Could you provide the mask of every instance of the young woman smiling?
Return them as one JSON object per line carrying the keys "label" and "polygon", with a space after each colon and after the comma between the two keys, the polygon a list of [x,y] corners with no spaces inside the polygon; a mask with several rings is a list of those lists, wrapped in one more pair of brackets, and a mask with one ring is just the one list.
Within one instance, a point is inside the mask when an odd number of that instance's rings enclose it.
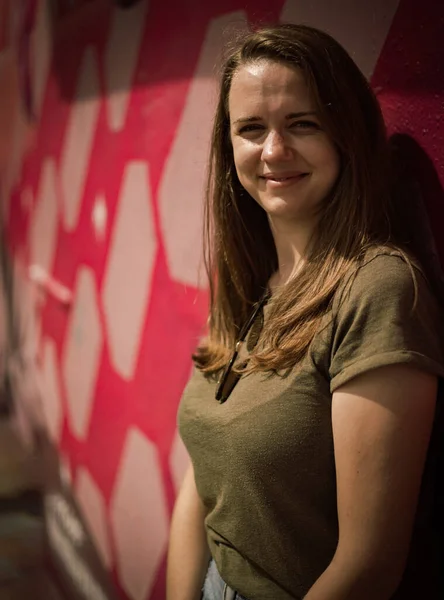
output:
{"label": "young woman smiling", "polygon": [[253,31],[229,54],[223,69],[220,95],[215,117],[206,208],[206,254],[211,294],[208,334],[194,353],[195,371],[183,395],[178,415],[180,431],[193,461],[176,503],[172,521],[167,580],[167,600],[220,600],[224,598],[256,600],[374,600],[441,597],[438,587],[437,551],[430,500],[433,495],[433,447],[438,381],[444,374],[442,312],[432,287],[415,255],[415,249],[403,246],[394,233],[391,205],[392,176],[386,134],[378,102],[362,74],[342,47],[327,34],[306,26],[282,25]]}

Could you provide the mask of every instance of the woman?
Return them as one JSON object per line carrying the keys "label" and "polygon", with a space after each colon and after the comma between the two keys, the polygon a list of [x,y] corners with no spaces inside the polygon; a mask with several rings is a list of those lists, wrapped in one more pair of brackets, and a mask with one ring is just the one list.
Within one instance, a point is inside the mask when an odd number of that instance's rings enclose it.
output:
{"label": "woman", "polygon": [[211,288],[209,334],[194,353],[195,372],[186,389],[179,410],[179,428],[192,460],[172,518],[167,580],[168,600],[199,600],[203,586],[203,600],[230,598],[254,600],[382,600],[390,598],[438,598],[433,533],[429,507],[433,481],[433,452],[428,451],[435,419],[438,379],[444,375],[440,307],[411,249],[402,247],[390,219],[391,182],[388,146],[379,106],[367,82],[345,51],[329,36],[308,26],[282,25],[251,32],[229,56],[224,67],[212,141],[210,182],[207,200],[207,259]]}

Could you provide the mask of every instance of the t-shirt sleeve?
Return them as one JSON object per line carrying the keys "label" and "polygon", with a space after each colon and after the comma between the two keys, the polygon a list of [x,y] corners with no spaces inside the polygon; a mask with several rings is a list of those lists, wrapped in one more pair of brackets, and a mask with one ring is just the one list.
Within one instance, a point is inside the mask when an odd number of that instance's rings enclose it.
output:
{"label": "t-shirt sleeve", "polygon": [[409,265],[402,256],[395,254],[381,254],[368,260],[344,287],[333,309],[334,317],[330,366],[330,389],[332,393],[339,387],[358,375],[375,368],[392,364],[411,364],[442,377],[444,376],[443,327],[443,314],[437,300],[420,270]]}

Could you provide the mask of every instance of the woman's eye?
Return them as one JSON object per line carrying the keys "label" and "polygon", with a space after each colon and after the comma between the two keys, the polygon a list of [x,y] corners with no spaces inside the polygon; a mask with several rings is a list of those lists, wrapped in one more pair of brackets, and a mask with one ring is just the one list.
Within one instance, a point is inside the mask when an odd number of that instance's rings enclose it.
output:
{"label": "woman's eye", "polygon": [[240,134],[249,132],[256,131],[263,129],[263,126],[259,124],[249,124],[241,127],[238,132]]}
{"label": "woman's eye", "polygon": [[312,121],[294,121],[290,126],[291,128],[302,129],[319,129],[319,125],[316,122]]}

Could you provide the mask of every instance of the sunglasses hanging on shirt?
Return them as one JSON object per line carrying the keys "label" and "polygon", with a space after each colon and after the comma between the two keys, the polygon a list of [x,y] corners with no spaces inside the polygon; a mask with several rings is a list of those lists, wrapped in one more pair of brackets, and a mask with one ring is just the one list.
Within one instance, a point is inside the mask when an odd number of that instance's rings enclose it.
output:
{"label": "sunglasses hanging on shirt", "polygon": [[[246,338],[254,323],[259,312],[267,302],[270,296],[268,289],[260,300],[255,306],[250,316],[243,326],[236,342],[234,351],[222,374],[221,378],[217,386],[215,397],[219,403],[224,403],[228,398],[241,377],[241,373],[237,372],[233,368],[243,343],[244,343]],[[238,367],[243,368],[246,366],[246,361],[243,361]]]}

